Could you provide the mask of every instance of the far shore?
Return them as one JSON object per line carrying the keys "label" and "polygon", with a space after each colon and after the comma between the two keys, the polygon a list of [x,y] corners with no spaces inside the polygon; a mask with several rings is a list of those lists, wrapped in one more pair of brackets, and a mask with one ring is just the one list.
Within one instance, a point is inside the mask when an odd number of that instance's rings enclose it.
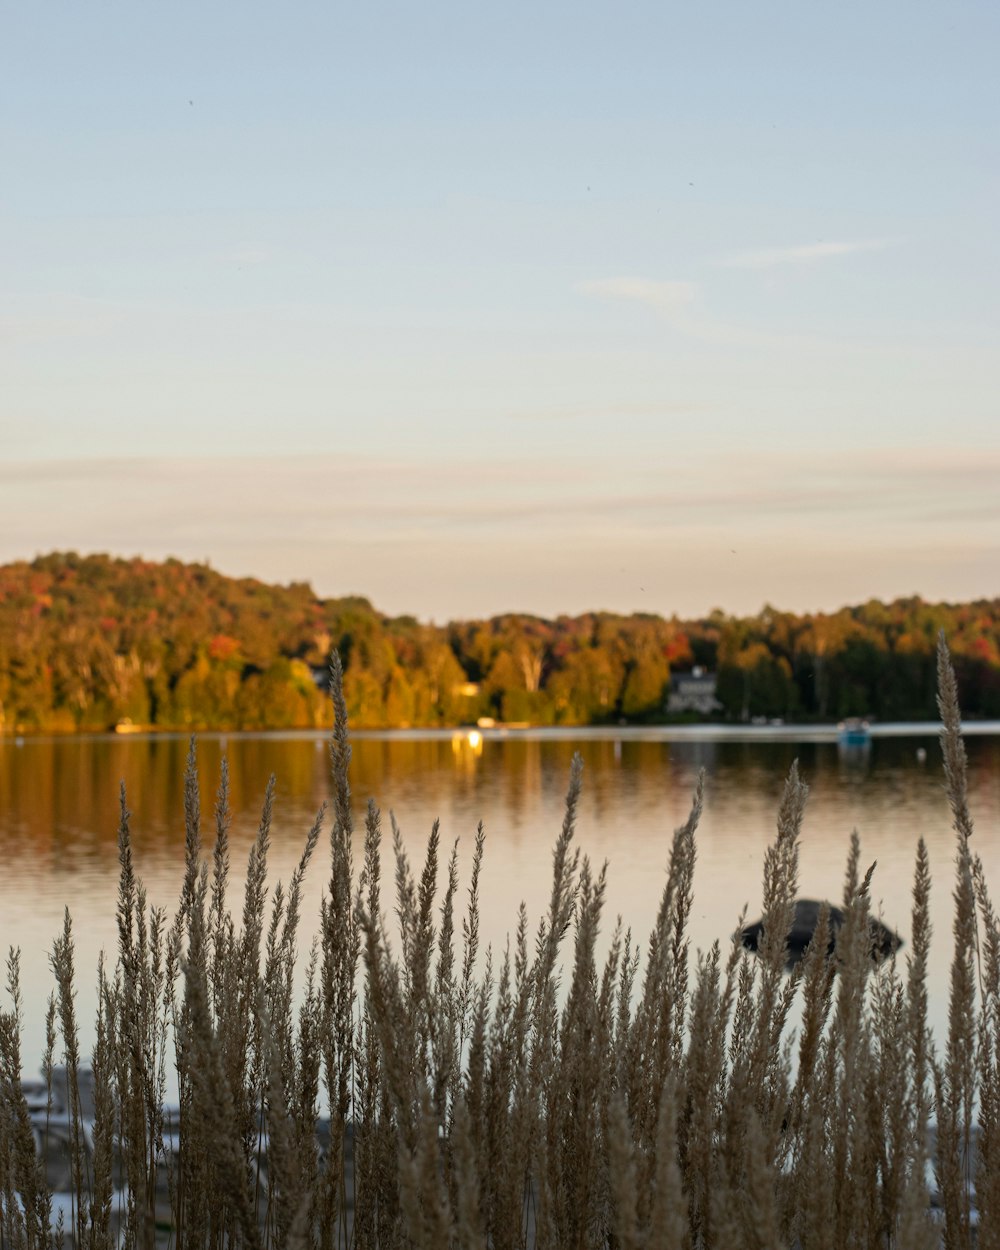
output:
{"label": "far shore", "polygon": [[[839,731],[837,723],[745,723],[700,723],[645,725],[556,726],[509,725],[436,727],[409,727],[351,730],[352,739],[415,741],[451,741],[459,737],[484,742],[509,740],[532,741],[617,741],[674,742],[693,741],[838,743]],[[187,740],[193,735],[202,740],[241,739],[302,740],[327,741],[331,729],[244,730],[240,729],[161,729],[153,728],[132,728],[127,734],[113,731],[81,731],[70,733],[0,731],[0,745],[20,745],[27,742],[82,740],[98,741]],[[885,722],[872,721],[868,729],[873,739],[908,738],[936,738],[940,731],[939,721]],[[1000,719],[963,722],[963,733],[968,736],[1000,736]]]}

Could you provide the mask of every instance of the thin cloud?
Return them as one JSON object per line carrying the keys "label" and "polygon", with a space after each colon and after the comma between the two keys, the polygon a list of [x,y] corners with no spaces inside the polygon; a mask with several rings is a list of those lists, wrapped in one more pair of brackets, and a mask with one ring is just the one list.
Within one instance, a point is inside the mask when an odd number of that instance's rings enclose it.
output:
{"label": "thin cloud", "polygon": [[[910,455],[874,449],[851,456],[816,455],[815,449],[761,458],[734,450],[711,456],[675,454],[668,483],[659,462],[637,467],[626,457],[583,457],[556,465],[540,465],[531,457],[500,460],[469,457],[447,462],[287,456],[261,461],[254,458],[24,462],[0,466],[0,533],[17,534],[19,517],[36,516],[35,541],[39,546],[119,547],[123,533],[150,546],[162,535],[225,545],[239,536],[270,534],[291,543],[309,534],[331,534],[349,516],[354,540],[391,534],[404,543],[429,533],[521,532],[527,527],[579,534],[626,528],[685,529],[736,523],[763,532],[795,515],[802,522],[862,530],[895,518],[918,523],[929,508],[976,508],[1000,526],[1000,508],[992,500],[1000,453],[986,448],[977,459],[942,447],[933,465],[930,449]],[[60,499],[61,510],[40,505],[46,496]],[[266,512],[256,501],[267,497]]]}
{"label": "thin cloud", "polygon": [[869,240],[841,241],[821,241],[816,243],[775,248],[745,250],[720,259],[715,262],[718,267],[762,270],[781,266],[808,265],[827,259],[864,252],[880,251],[889,246],[890,240]]}
{"label": "thin cloud", "polygon": [[585,281],[579,284],[577,289],[582,293],[599,297],[638,302],[662,312],[675,312],[692,304],[698,297],[698,285],[688,281],[660,281],[637,277],[616,277],[607,279]]}
{"label": "thin cloud", "polygon": [[575,289],[580,293],[607,299],[632,301],[643,304],[657,314],[674,331],[699,341],[719,346],[763,350],[810,350],[819,345],[817,341],[800,335],[772,334],[714,319],[700,312],[701,290],[699,284],[690,281],[670,280],[661,281],[637,277],[618,277],[580,282]]}
{"label": "thin cloud", "polygon": [[135,491],[140,497],[149,490],[165,489],[169,495],[184,486],[221,496],[230,489],[235,499],[251,497],[255,488],[277,496],[286,490],[309,510],[335,478],[342,492],[365,493],[377,482],[380,494],[398,492],[434,497],[444,490],[463,491],[478,499],[485,486],[506,492],[513,487],[546,491],[580,483],[580,458],[564,457],[560,462],[545,462],[533,457],[388,457],[364,454],[303,456],[290,454],[270,457],[240,455],[188,457],[98,457],[82,459],[27,459],[0,462],[0,506],[16,492],[79,489],[103,496],[105,489]]}
{"label": "thin cloud", "polygon": [[517,410],[504,414],[509,420],[521,422],[564,422],[582,423],[598,421],[656,418],[660,419],[670,416],[686,416],[714,412],[716,406],[698,402],[666,401],[660,403],[621,403],[610,401],[601,404]]}
{"label": "thin cloud", "polygon": [[918,449],[805,447],[763,451],[749,442],[741,446],[650,451],[639,464],[628,448],[541,465],[533,455],[457,459],[301,456],[29,462],[0,464],[0,562],[59,548],[210,560],[225,571],[274,581],[307,580],[324,594],[364,593],[383,611],[405,611],[442,619],[483,615],[514,607],[551,614],[594,605],[632,610],[638,598],[635,581],[623,581],[623,568],[642,568],[641,584],[651,591],[649,571],[659,569],[663,591],[650,610],[697,612],[723,595],[727,611],[756,610],[764,598],[794,610],[798,602],[840,604],[916,590],[931,598],[971,598],[988,591],[1000,541],[1000,510],[994,500],[1000,448],[923,447]]}

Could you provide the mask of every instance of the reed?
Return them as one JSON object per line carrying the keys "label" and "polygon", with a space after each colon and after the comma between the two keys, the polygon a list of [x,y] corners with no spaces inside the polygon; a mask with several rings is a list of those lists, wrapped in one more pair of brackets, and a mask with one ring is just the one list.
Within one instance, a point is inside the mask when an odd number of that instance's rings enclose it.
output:
{"label": "reed", "polygon": [[[204,852],[197,764],[192,743],[185,781],[185,867],[174,918],[150,906],[133,862],[129,810],[120,796],[118,946],[113,971],[100,967],[92,1110],[82,1108],[71,917],[55,942],[45,1071],[50,1091],[59,1048],[67,1069],[70,1215],[55,1217],[42,1160],[50,1116],[29,1113],[21,1083],[19,954],[8,955],[8,1008],[0,1013],[0,1247],[47,1247],[62,1237],[83,1247],[263,1247],[620,1250],[798,1246],[804,1249],[1000,1246],[1000,926],[975,845],[954,677],[943,638],[939,662],[942,752],[956,835],[954,946],[947,1037],[934,1040],[927,1024],[930,877],[926,847],[917,846],[910,946],[904,959],[873,968],[869,918],[873,866],[865,870],[856,833],[849,842],[842,927],[830,957],[826,908],[804,960],[785,972],[807,789],[794,766],[787,779],[763,873],[764,927],[756,958],[742,948],[740,916],[729,944],[692,954],[688,936],[704,780],[669,848],[666,886],[645,953],[619,917],[600,960],[608,865],[595,866],[575,843],[583,765],[573,760],[563,825],[554,844],[550,905],[532,933],[523,905],[505,949],[480,951],[479,901],[489,848],[481,825],[474,840],[465,905],[459,893],[459,845],[444,849],[435,823],[420,868],[412,866],[392,819],[394,922],[385,914],[381,812],[368,804],[361,869],[353,866],[350,749],[340,663],[333,657],[332,824],[318,941],[302,959],[297,944],[304,881],[324,829],[326,808],[317,813],[291,880],[269,889],[267,861],[275,795],[269,784],[240,902],[229,898],[229,779],[224,764],[214,809],[214,847]],[[176,1070],[179,1107],[163,1105],[169,1064]],[[930,1125],[936,1125],[933,1211],[927,1170]]]}

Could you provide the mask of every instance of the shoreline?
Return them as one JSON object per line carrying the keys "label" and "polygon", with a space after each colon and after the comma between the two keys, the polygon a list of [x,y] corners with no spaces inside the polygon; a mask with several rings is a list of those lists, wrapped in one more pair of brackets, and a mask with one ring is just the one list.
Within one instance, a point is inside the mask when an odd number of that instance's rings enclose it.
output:
{"label": "shoreline", "polygon": [[[388,729],[350,729],[353,740],[446,741],[475,736],[481,741],[619,741],[674,742],[694,741],[838,743],[839,732],[837,723],[798,723],[757,725],[714,723],[687,724],[571,726],[496,725],[488,727],[465,725],[446,727],[404,727]],[[124,732],[98,731],[18,733],[0,732],[0,747],[59,741],[186,741],[193,736],[203,740],[237,739],[295,740],[324,742],[330,738],[331,728],[264,730],[218,729],[148,729]],[[869,731],[872,739],[939,737],[940,721],[872,722]],[[963,722],[962,731],[965,736],[1000,736],[1000,720]]]}

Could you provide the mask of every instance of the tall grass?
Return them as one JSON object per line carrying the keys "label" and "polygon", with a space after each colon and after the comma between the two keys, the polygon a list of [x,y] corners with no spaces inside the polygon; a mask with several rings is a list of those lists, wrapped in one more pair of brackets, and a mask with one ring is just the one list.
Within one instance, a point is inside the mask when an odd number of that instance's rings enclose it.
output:
{"label": "tall grass", "polygon": [[[302,887],[327,817],[319,811],[291,880],[269,891],[266,876],[275,787],[269,784],[240,902],[229,899],[229,799],[225,764],[214,806],[212,849],[206,853],[194,748],[185,777],[185,871],[175,915],[150,906],[133,861],[129,811],[121,794],[118,948],[113,971],[100,968],[93,1115],[82,1114],[71,917],[53,946],[47,1080],[61,1049],[68,1070],[71,1227],[57,1227],[36,1140],[45,1130],[29,1113],[21,1087],[19,952],[8,956],[8,1007],[0,1016],[0,1244],[39,1248],[66,1236],[82,1246],[264,1247],[500,1248],[779,1247],[968,1247],[975,1233],[970,1181],[975,1180],[981,1246],[1000,1246],[1000,928],[974,841],[954,677],[943,639],[939,648],[941,743],[956,834],[954,952],[947,1037],[934,1040],[927,1025],[930,879],[926,846],[917,845],[910,945],[904,958],[873,969],[869,921],[872,868],[865,871],[856,834],[848,848],[843,921],[833,957],[827,957],[827,912],[803,961],[785,973],[807,788],[794,766],[786,781],[763,877],[764,932],[756,958],[742,948],[740,917],[727,944],[692,953],[688,938],[703,783],[668,850],[667,880],[653,931],[644,946],[620,919],[603,940],[607,865],[593,865],[574,840],[583,766],[573,761],[563,826],[555,842],[549,908],[533,928],[522,905],[504,950],[479,949],[479,902],[487,845],[481,826],[472,849],[468,891],[460,893],[458,846],[443,847],[435,824],[421,865],[410,864],[394,820],[387,850],[379,810],[367,807],[362,864],[353,864],[350,750],[339,660],[333,660],[332,821],[318,941],[299,952]],[[172,1068],[180,1106],[164,1106]]]}

